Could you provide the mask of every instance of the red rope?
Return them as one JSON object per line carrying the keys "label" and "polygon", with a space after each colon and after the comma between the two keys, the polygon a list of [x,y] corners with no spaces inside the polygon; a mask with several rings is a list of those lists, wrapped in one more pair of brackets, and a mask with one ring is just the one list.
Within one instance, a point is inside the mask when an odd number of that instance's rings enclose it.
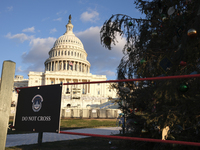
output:
{"label": "red rope", "polygon": [[[190,78],[199,78],[200,76],[200,74],[197,74],[193,75],[182,75],[174,76],[158,77],[142,78],[129,79],[117,80],[100,81],[88,82],[83,82],[67,83],[63,83],[63,85],[68,85],[83,84],[88,84],[103,83],[118,82],[124,82],[139,81],[147,81],[152,80],[150,81],[157,80],[162,80],[175,79]],[[47,85],[43,85],[41,86],[36,86],[24,87],[20,87],[16,88],[16,90],[21,89],[35,87],[49,86]]]}
{"label": "red rope", "polygon": [[174,76],[158,77],[142,78],[129,79],[117,80],[100,81],[88,82],[83,82],[69,83],[65,83],[62,85],[67,85],[82,84],[90,84],[99,83],[103,83],[118,82],[124,82],[139,81],[146,81],[153,80],[151,81],[156,80],[161,80],[176,79],[189,78],[193,78],[200,77],[200,74],[196,74],[194,75],[182,75]]}
{"label": "red rope", "polygon": [[140,141],[147,142],[152,142],[163,143],[174,144],[187,145],[196,146],[200,146],[200,143],[194,142],[177,141],[169,140],[154,139],[146,138],[131,137],[117,136],[103,135],[95,134],[81,133],[71,132],[61,131],[58,133],[67,134],[79,135],[88,136],[96,137],[107,138],[117,139],[128,140]]}

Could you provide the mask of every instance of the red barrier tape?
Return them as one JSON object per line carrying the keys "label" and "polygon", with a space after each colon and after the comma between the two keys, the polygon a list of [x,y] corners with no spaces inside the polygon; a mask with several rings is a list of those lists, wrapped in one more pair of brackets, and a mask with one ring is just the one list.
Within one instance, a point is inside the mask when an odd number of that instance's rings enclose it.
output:
{"label": "red barrier tape", "polygon": [[[88,84],[103,83],[119,82],[124,82],[139,81],[147,81],[162,80],[175,79],[190,78],[196,78],[198,77],[199,79],[200,75],[200,74],[196,74],[194,75],[184,75],[172,76],[158,77],[142,78],[129,79],[117,80],[100,81],[86,82],[81,82],[67,83],[63,83],[63,85],[68,85],[83,84]],[[35,86],[25,87],[21,87],[15,88],[15,90],[28,88],[35,87],[50,86],[48,85],[44,85],[40,86]]]}
{"label": "red barrier tape", "polygon": [[152,80],[150,81],[156,80],[160,80],[175,79],[189,78],[193,78],[200,77],[200,74],[196,74],[194,75],[184,75],[172,76],[158,77],[142,78],[129,79],[117,80],[100,81],[87,82],[83,82],[69,83],[65,83],[62,85],[67,85],[82,84],[90,84],[99,83],[103,83],[118,82],[124,82],[139,81],[147,81]]}
{"label": "red barrier tape", "polygon": [[81,133],[71,132],[61,131],[58,133],[67,134],[79,135],[88,136],[96,137],[109,138],[115,139],[130,140],[138,141],[149,142],[165,143],[172,144],[188,145],[195,146],[200,146],[200,143],[194,142],[177,141],[169,140],[154,139],[146,138],[131,137],[117,136],[104,135],[94,134]]}

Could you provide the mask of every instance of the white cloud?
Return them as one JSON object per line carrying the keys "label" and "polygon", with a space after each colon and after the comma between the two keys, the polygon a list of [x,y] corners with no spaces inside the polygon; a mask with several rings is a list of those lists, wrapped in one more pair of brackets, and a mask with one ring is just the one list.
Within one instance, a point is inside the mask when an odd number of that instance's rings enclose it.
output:
{"label": "white cloud", "polygon": [[84,22],[97,22],[95,21],[99,20],[99,13],[98,12],[94,10],[88,9],[88,11],[82,13],[80,19]]}
{"label": "white cloud", "polygon": [[30,40],[34,38],[34,36],[29,36],[23,33],[15,34],[16,35],[11,35],[10,31],[5,37],[11,39],[16,39],[20,40],[21,44],[22,43],[27,40]]}
{"label": "white cloud", "polygon": [[22,30],[22,32],[35,32],[35,30],[34,25],[33,27],[27,28]]}
{"label": "white cloud", "polygon": [[13,6],[9,6],[11,7],[7,7],[7,11],[12,11],[13,10]]}
{"label": "white cloud", "polygon": [[119,64],[121,59],[123,56],[122,50],[124,45],[126,41],[124,38],[122,39],[119,37],[117,38],[118,42],[115,47],[113,44],[112,46],[112,50],[105,49],[100,43],[100,27],[90,27],[90,28],[82,32],[75,33],[76,36],[79,37],[83,44],[85,49],[88,54],[88,56],[87,58],[91,65],[90,71],[92,72],[90,73],[101,75],[106,75],[108,79],[116,79],[115,73],[116,75],[116,70]]}
{"label": "white cloud", "polygon": [[105,74],[108,76],[115,76],[116,72],[108,70],[104,71],[99,71],[99,73],[104,75]]}
{"label": "white cloud", "polygon": [[53,19],[53,21],[61,21],[63,19],[60,17],[56,19]]}
{"label": "white cloud", "polygon": [[88,3],[88,0],[79,0],[78,2],[81,4],[85,4]]}
{"label": "white cloud", "polygon": [[42,21],[45,21],[50,19],[50,17],[45,17],[47,18],[42,19]]}
{"label": "white cloud", "polygon": [[23,72],[23,69],[22,71],[21,66],[19,66],[16,71],[17,72]]}
{"label": "white cloud", "polygon": [[50,29],[50,33],[52,33],[57,32],[56,28],[52,28],[54,29]]}
{"label": "white cloud", "polygon": [[30,41],[30,51],[26,52],[25,51],[22,55],[22,61],[24,64],[28,64],[28,67],[24,70],[28,73],[30,71],[44,71],[44,64],[45,60],[49,57],[48,54],[48,53],[52,47],[56,39],[57,38],[49,37],[47,38],[35,38]]}
{"label": "white cloud", "polygon": [[67,12],[67,10],[62,10],[58,12],[57,11],[56,15],[66,14]]}

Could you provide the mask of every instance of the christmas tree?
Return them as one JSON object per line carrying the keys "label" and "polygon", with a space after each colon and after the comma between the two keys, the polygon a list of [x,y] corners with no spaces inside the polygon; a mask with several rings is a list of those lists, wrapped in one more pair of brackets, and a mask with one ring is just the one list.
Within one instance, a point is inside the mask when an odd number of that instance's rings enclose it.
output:
{"label": "christmas tree", "polygon": [[[133,18],[129,16],[121,14],[114,15],[105,22],[100,32],[102,45],[110,50],[112,49],[111,44],[117,44],[117,34],[127,39],[123,49],[124,55],[117,69],[118,79],[123,79],[142,78],[164,76],[200,74],[200,0],[134,0],[137,9],[147,16],[145,19],[141,19]],[[135,135],[141,136],[144,132],[146,137],[157,138],[161,138],[161,130],[169,125],[170,131],[167,139],[198,142],[200,141],[200,86],[200,82],[199,78],[187,78],[185,79],[161,80],[152,81],[130,82],[120,83],[111,85],[118,91],[118,95],[120,99],[118,102],[128,118],[135,120],[133,124]],[[139,111],[136,113],[131,113],[136,107]],[[173,149],[178,149],[181,147],[177,146]]]}

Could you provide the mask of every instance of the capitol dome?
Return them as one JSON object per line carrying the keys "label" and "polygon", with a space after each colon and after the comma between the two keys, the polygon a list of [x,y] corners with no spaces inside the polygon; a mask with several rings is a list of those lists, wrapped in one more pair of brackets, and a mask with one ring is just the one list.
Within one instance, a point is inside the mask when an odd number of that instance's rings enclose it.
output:
{"label": "capitol dome", "polygon": [[73,26],[71,23],[71,16],[70,14],[68,23],[66,26],[66,32],[56,40],[53,46],[49,52],[49,57],[45,62],[45,71],[56,72],[60,71],[64,72],[73,71],[84,73],[90,73],[90,64],[88,60],[87,62],[87,54],[82,43],[78,37],[77,38],[73,32]]}

